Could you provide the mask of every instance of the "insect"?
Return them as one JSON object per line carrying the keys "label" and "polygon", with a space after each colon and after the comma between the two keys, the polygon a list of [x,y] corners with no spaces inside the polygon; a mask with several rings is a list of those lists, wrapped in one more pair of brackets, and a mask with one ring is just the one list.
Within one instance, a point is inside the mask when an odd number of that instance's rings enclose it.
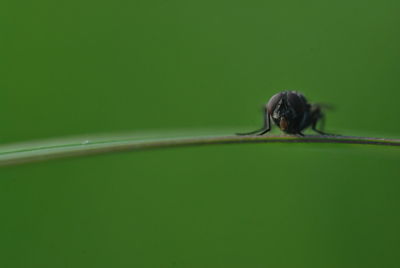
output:
{"label": "insect", "polygon": [[318,104],[310,104],[302,94],[296,91],[282,91],[272,96],[268,102],[264,107],[264,125],[261,129],[247,133],[239,133],[236,135],[253,135],[251,134],[263,135],[271,130],[271,120],[284,132],[288,134],[294,134],[304,136],[302,132],[305,129],[311,126],[311,129],[322,135],[329,135],[316,127],[320,119],[323,124],[324,115],[322,112],[322,105]]}

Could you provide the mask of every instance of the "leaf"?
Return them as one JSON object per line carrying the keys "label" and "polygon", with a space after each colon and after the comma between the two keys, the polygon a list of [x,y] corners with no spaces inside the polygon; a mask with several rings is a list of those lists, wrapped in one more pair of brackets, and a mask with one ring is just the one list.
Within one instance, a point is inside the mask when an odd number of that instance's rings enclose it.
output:
{"label": "leaf", "polygon": [[338,143],[368,145],[400,146],[400,139],[391,139],[360,137],[346,136],[331,136],[309,135],[301,137],[300,136],[278,135],[254,136],[195,136],[177,137],[171,138],[171,132],[170,136],[166,138],[160,138],[158,134],[135,135],[129,134],[113,134],[92,136],[92,138],[86,136],[28,143],[21,143],[17,144],[0,146],[0,166],[6,166],[37,162],[54,159],[85,156],[119,152],[126,151],[136,151],[166,148],[224,144],[253,143]]}

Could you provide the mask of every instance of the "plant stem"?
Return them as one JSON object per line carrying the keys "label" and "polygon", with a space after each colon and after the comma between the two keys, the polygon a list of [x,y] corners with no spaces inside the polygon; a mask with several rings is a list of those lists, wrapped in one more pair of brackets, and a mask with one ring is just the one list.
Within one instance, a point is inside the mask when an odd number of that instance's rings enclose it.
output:
{"label": "plant stem", "polygon": [[274,135],[268,135],[266,136],[213,136],[163,139],[149,140],[137,140],[137,138],[116,138],[91,142],[83,139],[79,142],[60,142],[49,145],[45,142],[21,145],[17,145],[5,147],[0,147],[0,166],[6,166],[37,162],[54,159],[102,154],[115,152],[147,150],[154,149],[180,147],[221,144],[252,143],[341,143],[350,144],[373,145],[400,146],[400,139],[390,139],[359,137],[345,136],[331,136],[309,135],[302,137],[296,136]]}

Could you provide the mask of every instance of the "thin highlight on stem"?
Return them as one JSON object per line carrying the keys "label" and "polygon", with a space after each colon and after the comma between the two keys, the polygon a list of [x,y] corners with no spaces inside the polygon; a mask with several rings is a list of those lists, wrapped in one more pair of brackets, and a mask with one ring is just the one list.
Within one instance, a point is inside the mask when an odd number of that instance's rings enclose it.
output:
{"label": "thin highlight on stem", "polygon": [[400,146],[400,139],[391,139],[360,137],[344,136],[332,136],[310,135],[302,137],[295,136],[275,135],[269,135],[265,136],[212,136],[179,138],[144,140],[137,140],[137,138],[129,138],[125,137],[119,138],[109,137],[108,139],[104,139],[91,142],[90,139],[83,139],[78,142],[65,142],[59,141],[50,145],[46,142],[0,147],[0,166],[7,166],[38,162],[54,159],[85,156],[119,152],[149,150],[165,148],[184,147],[225,144],[254,143],[329,143],[391,146]]}

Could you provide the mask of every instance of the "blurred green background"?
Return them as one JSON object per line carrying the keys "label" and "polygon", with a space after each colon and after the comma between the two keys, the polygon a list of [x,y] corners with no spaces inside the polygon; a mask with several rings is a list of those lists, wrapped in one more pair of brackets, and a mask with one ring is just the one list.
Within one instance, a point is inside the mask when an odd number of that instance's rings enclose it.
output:
{"label": "blurred green background", "polygon": [[[92,1],[88,0],[30,1],[3,0],[0,4],[0,144],[73,135],[88,135],[105,132],[148,131],[161,134],[165,131],[207,129],[212,133],[228,128],[234,131],[249,131],[261,126],[260,107],[276,92],[285,89],[298,89],[311,101],[330,103],[337,108],[327,114],[327,131],[347,135],[399,137],[400,2],[392,0],[370,1],[226,1]],[[254,144],[172,149],[62,160],[0,169],[0,267],[268,267],[400,267],[400,181],[399,150],[395,148],[351,145],[303,144]]]}

